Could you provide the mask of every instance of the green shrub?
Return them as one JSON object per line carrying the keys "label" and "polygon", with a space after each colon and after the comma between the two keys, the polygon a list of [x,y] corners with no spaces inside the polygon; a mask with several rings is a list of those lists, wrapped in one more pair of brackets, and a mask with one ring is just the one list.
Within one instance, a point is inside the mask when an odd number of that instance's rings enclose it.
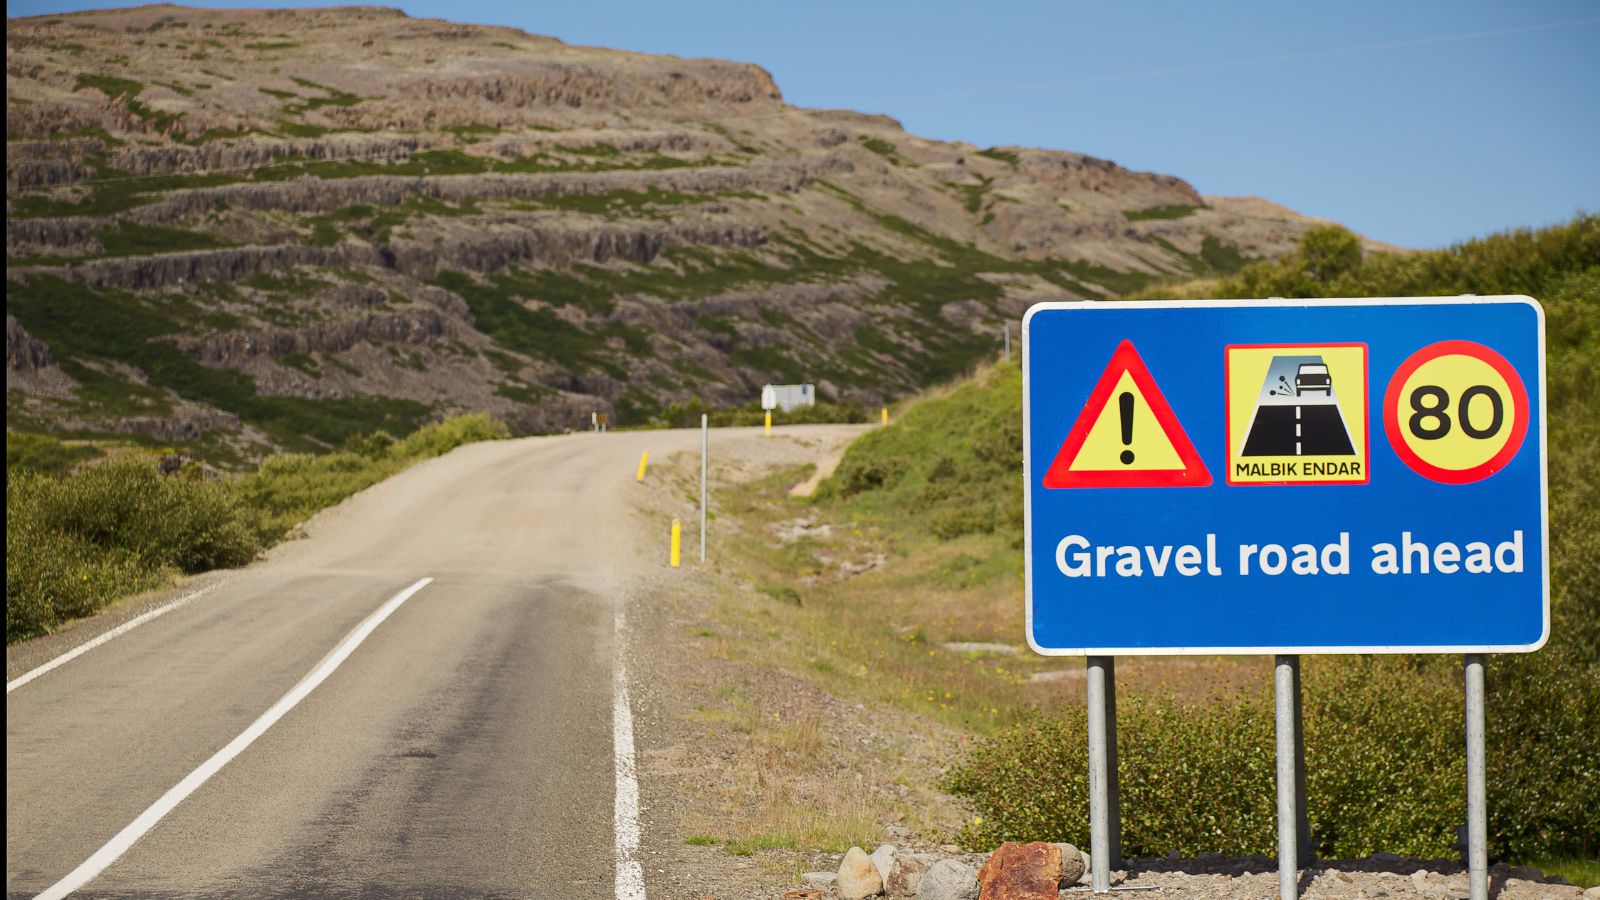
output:
{"label": "green shrub", "polygon": [[482,441],[506,439],[511,435],[505,424],[486,413],[474,413],[455,416],[417,430],[395,443],[388,453],[389,459],[410,462],[441,455],[463,445]]}
{"label": "green shrub", "polygon": [[187,476],[163,477],[149,457],[111,461],[65,478],[22,472],[7,474],[7,636],[9,642],[49,631],[69,618],[94,612],[115,596],[156,585],[167,571],[192,572],[243,564],[253,557],[259,546],[246,514],[228,485]]}
{"label": "green shrub", "polygon": [[[1354,859],[1380,850],[1429,857],[1452,855],[1457,826],[1465,821],[1464,734],[1459,662],[1444,658],[1333,657],[1307,660],[1304,684],[1307,803],[1314,838],[1323,856]],[[1119,759],[1124,851],[1130,855],[1194,854],[1203,851],[1270,855],[1275,851],[1274,734],[1270,690],[1261,690],[1219,705],[1195,706],[1135,694],[1119,702]],[[1516,689],[1493,692],[1488,712],[1490,845],[1495,858],[1523,859],[1536,854],[1593,855],[1600,828],[1600,746],[1593,739],[1593,721],[1600,721],[1600,669],[1559,664],[1554,656],[1490,660],[1491,686],[1510,684]],[[979,815],[961,836],[968,846],[982,847],[1006,840],[1082,841],[1087,835],[1087,748],[1085,715],[1079,709],[1062,716],[1034,715],[993,741],[980,745],[948,773],[945,788],[968,799]]]}
{"label": "green shrub", "polygon": [[908,512],[926,524],[929,531],[943,540],[968,534],[1003,533],[1020,547],[1022,524],[1020,368],[1010,365],[997,365],[946,395],[924,399],[906,408],[893,426],[868,432],[849,447],[833,475],[820,487],[820,499],[849,501],[853,512],[902,520]]}
{"label": "green shrub", "polygon": [[[1255,700],[1222,707],[1193,707],[1149,702],[1129,695],[1119,710],[1119,773],[1122,802],[1123,850],[1128,855],[1161,855],[1172,849],[1191,855],[1202,850],[1241,854],[1256,852],[1270,843],[1273,822],[1271,710]],[[943,788],[968,799],[978,814],[961,834],[962,843],[972,848],[989,847],[1006,840],[1084,841],[1088,833],[1086,723],[1081,712],[1058,716],[1035,714],[991,742],[980,744],[946,776]]]}
{"label": "green shrub", "polygon": [[96,611],[106,598],[152,586],[153,576],[129,551],[104,548],[82,538],[49,528],[38,516],[29,514],[37,505],[39,494],[49,489],[49,478],[31,473],[13,473],[7,479],[6,581],[7,587],[7,643],[46,633],[61,622]]}
{"label": "green shrub", "polygon": [[[901,469],[893,460],[873,457],[865,453],[848,453],[831,477],[836,491],[846,498],[893,483],[899,476]],[[858,441],[852,448],[862,443]]]}
{"label": "green shrub", "polygon": [[71,476],[41,483],[18,514],[36,518],[43,528],[70,534],[99,546],[128,552],[144,566],[151,569],[170,567],[186,572],[241,564],[252,557],[256,548],[246,528],[238,500],[224,483],[183,475],[165,478],[148,457],[109,461]]}
{"label": "green shrub", "polygon": [[[1600,215],[1585,214],[1566,224],[1538,230],[1521,229],[1468,241],[1445,250],[1401,255],[1374,253],[1362,257],[1358,238],[1339,226],[1324,226],[1308,230],[1296,251],[1276,260],[1250,264],[1231,277],[1168,289],[1167,296],[1244,298],[1289,297],[1451,296],[1462,294],[1526,294],[1542,299],[1559,292],[1562,281],[1594,271],[1600,263]],[[1591,291],[1587,298],[1591,304],[1596,298]],[[1147,290],[1142,296],[1161,296]]]}
{"label": "green shrub", "polygon": [[[1459,660],[1436,657],[1354,657],[1313,658],[1305,664],[1305,740],[1308,813],[1324,855],[1350,859],[1381,851],[1436,857],[1452,855],[1457,826],[1465,821],[1464,725]],[[1270,703],[1268,691],[1262,690],[1262,704]],[[1255,799],[1264,804],[1273,795],[1269,793]]]}
{"label": "green shrub", "polygon": [[71,467],[100,455],[100,451],[89,445],[69,445],[50,435],[14,432],[6,432],[6,471],[19,470],[47,473],[63,473]]}
{"label": "green shrub", "polygon": [[1493,852],[1510,859],[1570,855],[1591,860],[1600,855],[1600,741],[1595,738],[1595,723],[1600,722],[1600,664],[1563,642],[1555,642],[1544,650],[1528,656],[1490,657],[1486,666],[1487,706],[1486,715],[1490,841]]}
{"label": "green shrub", "polygon": [[1137,210],[1124,211],[1124,217],[1130,221],[1163,220],[1184,218],[1192,214],[1201,207],[1188,204],[1172,204]]}
{"label": "green shrub", "polygon": [[363,435],[354,435],[346,439],[341,448],[343,452],[352,453],[370,459],[374,459],[384,456],[395,443],[395,438],[386,431],[379,430]]}
{"label": "green shrub", "polygon": [[443,454],[466,443],[506,438],[510,433],[504,424],[484,413],[457,416],[423,427],[397,441],[380,431],[351,439],[343,451],[321,455],[305,454],[283,454],[266,459],[255,473],[240,480],[237,487],[256,517],[256,529],[262,540],[269,543],[283,537],[290,529],[318,510],[337,503],[416,462]]}

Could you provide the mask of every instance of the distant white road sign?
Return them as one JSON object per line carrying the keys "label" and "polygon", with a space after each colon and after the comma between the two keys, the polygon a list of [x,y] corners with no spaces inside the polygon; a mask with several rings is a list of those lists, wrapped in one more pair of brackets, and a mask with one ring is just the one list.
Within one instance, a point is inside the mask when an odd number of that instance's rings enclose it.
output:
{"label": "distant white road sign", "polygon": [[799,408],[813,406],[815,402],[815,389],[813,384],[770,385],[763,386],[761,398],[762,408],[768,410],[777,409],[786,412]]}

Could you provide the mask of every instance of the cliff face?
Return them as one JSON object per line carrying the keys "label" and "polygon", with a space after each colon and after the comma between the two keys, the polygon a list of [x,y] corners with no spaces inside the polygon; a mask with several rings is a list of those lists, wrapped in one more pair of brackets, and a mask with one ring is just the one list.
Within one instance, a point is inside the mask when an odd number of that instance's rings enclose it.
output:
{"label": "cliff face", "polygon": [[323,446],[370,427],[397,427],[454,409],[489,408],[528,432],[585,426],[591,409],[634,423],[675,402],[748,403],[766,381],[814,380],[824,398],[875,403],[954,374],[994,349],[1000,326],[1039,299],[1087,299],[1124,292],[1155,278],[1210,273],[1287,250],[1312,221],[1270,204],[1209,201],[1184,182],[1074,153],[925,141],[882,116],[791,107],[760,67],[577,47],[511,29],[419,20],[382,8],[243,11],[153,7],[7,21],[7,427],[171,435],[253,456],[273,447]]}

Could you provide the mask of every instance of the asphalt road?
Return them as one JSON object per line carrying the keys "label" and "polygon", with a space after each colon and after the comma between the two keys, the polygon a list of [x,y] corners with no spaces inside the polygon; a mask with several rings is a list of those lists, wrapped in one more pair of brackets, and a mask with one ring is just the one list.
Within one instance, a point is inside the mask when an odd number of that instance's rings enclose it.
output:
{"label": "asphalt road", "polygon": [[[212,592],[82,655],[8,694],[6,754],[7,896],[32,896],[59,882],[288,693],[384,602],[423,577],[434,579],[391,614],[317,687],[80,890],[75,896],[615,897],[613,715],[616,610],[644,570],[660,571],[664,551],[643,557],[628,499],[639,454],[698,450],[698,431],[568,436],[477,444],[418,466],[317,517],[309,538],[280,546],[264,562],[215,576]],[[8,680],[29,661],[27,646],[8,651]]]}
{"label": "asphalt road", "polygon": [[1241,456],[1352,455],[1355,451],[1337,407],[1331,404],[1297,404],[1293,405],[1263,405],[1257,411]]}

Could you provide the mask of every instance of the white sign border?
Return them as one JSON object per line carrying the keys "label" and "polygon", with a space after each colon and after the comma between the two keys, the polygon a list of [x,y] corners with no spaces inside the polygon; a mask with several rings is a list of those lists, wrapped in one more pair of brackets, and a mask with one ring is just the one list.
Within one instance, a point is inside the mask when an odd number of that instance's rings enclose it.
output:
{"label": "white sign border", "polygon": [[[1023,316],[1021,331],[1023,419],[1025,638],[1035,654],[1060,657],[1129,656],[1448,653],[1453,654],[1520,653],[1534,652],[1546,645],[1551,632],[1548,457],[1545,315],[1540,302],[1526,295],[1463,295],[1407,298],[1223,299],[1156,301],[1149,300],[1051,301],[1034,304]],[[1034,638],[1031,425],[1030,358],[1030,324],[1033,316],[1040,311],[1202,308],[1270,308],[1414,306],[1475,304],[1524,305],[1534,309],[1538,324],[1538,444],[1541,499],[1543,624],[1541,636],[1531,644],[1495,645],[1346,646],[1286,646],[1075,648],[1044,648]]]}

